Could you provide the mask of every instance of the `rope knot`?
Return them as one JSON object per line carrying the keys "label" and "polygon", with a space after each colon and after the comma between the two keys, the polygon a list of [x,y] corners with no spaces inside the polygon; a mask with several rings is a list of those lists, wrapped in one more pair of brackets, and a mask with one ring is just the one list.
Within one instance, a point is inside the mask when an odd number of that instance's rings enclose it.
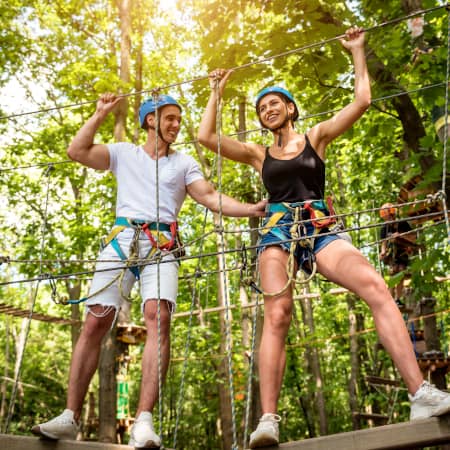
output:
{"label": "rope knot", "polygon": [[224,227],[219,225],[217,225],[214,227],[214,231],[217,233],[223,233],[224,231]]}

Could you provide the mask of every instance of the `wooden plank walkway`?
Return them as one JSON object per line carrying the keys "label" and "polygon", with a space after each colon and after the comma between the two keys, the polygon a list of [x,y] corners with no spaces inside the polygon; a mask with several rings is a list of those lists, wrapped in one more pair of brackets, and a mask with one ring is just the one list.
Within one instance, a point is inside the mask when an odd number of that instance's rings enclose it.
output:
{"label": "wooden plank walkway", "polygon": [[130,450],[132,447],[124,445],[86,441],[76,441],[64,440],[58,441],[42,439],[36,437],[24,436],[20,436],[8,434],[0,434],[0,450]]}
{"label": "wooden plank walkway", "polygon": [[296,450],[403,450],[414,448],[414,449],[447,443],[450,443],[450,415],[439,417],[433,417],[433,418],[382,426],[373,428],[331,435],[299,441],[284,443],[280,444],[279,447],[265,447],[264,450],[277,450],[281,449]]}
{"label": "wooden plank walkway", "polygon": [[[294,442],[283,443],[276,447],[265,447],[265,450],[275,450],[279,449],[298,450],[403,450],[414,448],[420,448],[447,443],[450,443],[450,414],[446,416],[383,426],[351,432],[347,432]],[[45,440],[33,437],[0,434],[0,450],[130,450],[130,446],[124,445],[79,441],[57,441]]]}

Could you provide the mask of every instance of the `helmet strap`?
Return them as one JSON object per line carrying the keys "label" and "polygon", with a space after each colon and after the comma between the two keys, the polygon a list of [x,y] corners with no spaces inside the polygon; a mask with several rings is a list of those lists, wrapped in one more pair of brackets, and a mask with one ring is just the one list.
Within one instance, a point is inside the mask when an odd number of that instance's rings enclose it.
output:
{"label": "helmet strap", "polygon": [[[158,135],[161,140],[167,145],[166,153],[166,157],[168,157],[170,148],[170,143],[166,141],[163,137],[160,127],[158,127]],[[155,127],[150,125],[148,125],[148,128],[156,131]],[[156,149],[156,153],[158,153],[158,149]]]}
{"label": "helmet strap", "polygon": [[288,113],[286,118],[280,126],[276,128],[272,129],[269,129],[273,132],[279,131],[277,146],[281,148],[282,146],[282,130],[291,120],[290,114]]}

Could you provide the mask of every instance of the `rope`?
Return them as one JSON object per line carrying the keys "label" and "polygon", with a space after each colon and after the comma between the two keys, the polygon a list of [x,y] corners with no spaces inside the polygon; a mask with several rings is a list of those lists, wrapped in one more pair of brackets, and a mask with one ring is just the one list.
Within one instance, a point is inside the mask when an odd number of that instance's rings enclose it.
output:
{"label": "rope", "polygon": [[[249,419],[250,409],[252,397],[252,381],[253,375],[254,359],[256,344],[256,337],[257,319],[259,311],[258,295],[262,292],[257,292],[256,300],[256,304],[253,312],[252,323],[252,334],[250,356],[249,369],[247,383],[247,393],[246,397],[247,399],[246,404],[244,425],[243,448],[245,449],[247,444],[247,440],[249,424]],[[257,273],[259,273],[258,268],[256,268]]]}
{"label": "rope", "polygon": [[[183,402],[185,381],[187,369],[187,365],[191,336],[192,323],[197,291],[197,281],[200,276],[200,265],[201,259],[197,259],[197,264],[192,292],[191,304],[190,307],[188,325],[188,331],[185,344],[183,365],[179,392],[176,411],[176,415],[173,444],[173,449],[176,450],[177,446],[177,436],[179,424],[179,420],[180,420]],[[208,209],[205,209],[203,227],[205,227],[208,213]],[[204,240],[201,243],[200,251],[202,251]]]}
{"label": "rope", "polygon": [[[40,280],[38,280],[35,287],[31,302],[29,315],[27,321],[23,343],[17,364],[16,365],[17,369],[10,401],[8,412],[8,414],[5,425],[5,433],[8,433],[14,410],[19,381],[22,368],[23,360],[28,338],[35,305],[39,288]],[[41,238],[40,257],[42,258],[44,252],[45,238],[47,227],[48,208],[50,188],[50,175],[54,167],[49,164],[43,175],[47,177],[46,194],[44,208],[43,221],[41,229]],[[42,262],[39,266],[39,274],[42,274]]]}
{"label": "rope", "polygon": [[444,115],[445,113],[444,134],[444,143],[443,158],[442,191],[444,195],[442,199],[444,213],[447,232],[447,246],[450,246],[450,227],[446,195],[445,197],[446,191],[447,163],[448,129],[448,117],[449,95],[449,87],[450,61],[450,9],[447,7],[447,22],[448,24],[447,29],[448,33],[447,38],[447,56],[446,73],[445,96],[445,108]]}
{"label": "rope", "polygon": [[[159,426],[159,435],[162,443],[163,403],[162,394],[163,396],[162,375],[162,363],[161,340],[161,310],[160,287],[160,257],[157,261],[157,324],[158,346],[158,404]],[[156,242],[158,252],[159,250],[159,225],[160,219],[159,178],[159,143],[160,117],[158,105],[159,94],[157,90],[153,90],[152,93],[153,102],[155,106],[155,149],[156,185],[156,216],[157,230],[156,228],[157,237]],[[163,443],[161,447],[164,448]]]}
{"label": "rope", "polygon": [[[83,275],[91,275],[97,272],[104,272],[114,270],[127,268],[126,264],[109,268],[55,275],[43,274],[37,277],[27,279],[23,279],[0,282],[0,286],[10,285],[36,281],[38,280],[51,278],[57,280],[75,277]],[[211,257],[219,255],[222,252],[210,252],[197,255],[179,257],[177,261],[184,261],[194,259]],[[375,223],[363,226],[343,228],[340,232],[348,232],[381,227],[384,223]],[[415,216],[415,219],[430,218],[436,217],[442,215],[442,211],[438,212],[430,213]],[[414,229],[418,231],[433,227],[438,226],[444,223],[443,221],[437,221],[429,225],[424,225]],[[140,267],[156,263],[154,262],[140,262],[143,260],[139,260],[132,265]],[[241,252],[242,248],[234,248],[222,251],[227,254]],[[363,245],[361,248],[372,246],[387,239],[382,239]],[[260,248],[260,245],[247,246],[247,250],[256,250]],[[402,219],[398,220],[383,222],[386,224],[411,220],[409,219]],[[331,235],[337,233],[334,231],[320,234],[323,236]],[[278,242],[283,243],[293,242],[293,239],[288,239]],[[201,272],[208,274],[217,273],[217,271],[209,271],[207,272]],[[306,238],[298,237],[298,242]],[[231,271],[240,269],[238,267],[234,267]],[[163,260],[160,264],[168,262]],[[223,269],[222,270],[227,271],[230,269]]]}
{"label": "rope", "polygon": [[[392,223],[436,217],[443,213],[439,211],[417,215],[410,218],[399,219],[382,223],[378,223],[368,226],[348,227],[340,231],[358,231],[362,229],[381,226],[385,223],[391,224]],[[428,195],[426,199],[420,199],[404,203],[392,204],[396,208],[403,208],[409,206],[414,206],[423,203],[427,203],[432,204],[437,201],[442,195],[441,190],[436,193]],[[367,214],[373,212],[378,212],[383,207],[375,207],[347,213],[338,214],[326,216],[340,220],[356,215]],[[56,263],[96,263],[98,259],[48,259],[41,261],[45,264]],[[5,256],[0,256],[0,263],[38,263],[42,260],[28,259],[15,259]],[[222,229],[224,233],[231,234],[246,232],[258,231],[267,228],[275,228],[276,226],[264,226],[252,228],[239,228],[239,231]],[[196,242],[202,240],[204,236],[210,236],[218,230],[214,230],[202,235],[198,238],[191,240],[181,248],[185,249]],[[218,253],[213,252],[200,255],[201,257],[206,256],[217,256]],[[315,219],[305,219],[297,222],[299,224],[308,223]],[[196,256],[189,257],[180,257],[179,261],[200,257]],[[135,259],[136,264],[142,263],[147,258]],[[104,262],[116,262],[116,259],[109,260],[105,259]],[[260,246],[246,247],[249,249],[256,249]],[[80,274],[89,274],[94,272],[90,271],[88,272],[83,272]],[[287,225],[293,225],[295,222],[288,222]],[[175,250],[166,252],[173,254]],[[116,268],[104,269],[107,270],[115,270]],[[289,242],[292,240],[280,241],[283,242]],[[240,248],[231,251],[240,250]]]}
{"label": "rope", "polygon": [[[290,242],[289,253],[286,268],[287,280],[284,286],[276,292],[269,292],[262,290],[262,294],[266,297],[275,297],[280,295],[286,291],[292,284],[307,284],[314,277],[317,267],[315,260],[313,263],[311,274],[307,277],[301,280],[297,281],[295,275],[296,275],[295,266],[295,250],[299,244],[306,248],[310,247],[308,251],[312,251],[313,244],[311,241],[315,237],[308,237],[305,231],[305,236],[299,236],[298,230],[301,224],[303,226],[303,221],[299,220],[300,207],[296,207],[294,210],[294,220],[290,229],[290,233],[293,238],[289,240]],[[308,219],[309,222],[312,219]],[[272,226],[276,227],[277,225]]]}
{"label": "rope", "polygon": [[[309,49],[322,46],[345,37],[345,33],[337,36],[320,41],[308,44],[304,46],[266,57],[256,59],[245,64],[233,67],[231,70],[235,71],[270,61],[279,58],[302,52]],[[437,10],[450,7],[448,2],[446,4],[416,11],[407,15],[383,22],[370,27],[364,28],[363,31],[368,32],[404,21],[417,16],[424,15]],[[0,120],[4,120],[12,118],[59,110],[78,107],[83,105],[96,103],[98,99],[46,108],[27,112],[1,116]],[[166,90],[186,84],[191,84],[195,82],[208,79],[208,76],[198,76],[190,79],[157,87],[152,89],[130,92],[131,93],[120,94],[120,97],[126,97],[148,93],[160,90]]]}
{"label": "rope", "polygon": [[[441,82],[423,86],[422,87],[388,95],[372,99],[371,104],[390,99],[419,92],[438,87],[444,86],[446,82]],[[64,160],[60,161],[52,161],[39,163],[31,165],[25,165],[21,166],[0,168],[0,173],[17,170],[40,167],[44,166],[60,164],[75,163],[71,160]],[[302,121],[338,112],[341,109],[332,109],[317,113],[309,114],[300,117],[296,120]],[[253,133],[267,133],[267,129],[261,128],[258,128],[227,134],[227,136],[231,137],[250,134]],[[199,140],[192,140],[171,144],[174,146],[183,146],[196,144]]]}
{"label": "rope", "polygon": [[[226,345],[226,350],[228,366],[228,377],[230,398],[232,418],[232,450],[238,450],[236,424],[236,415],[234,399],[234,389],[232,359],[231,328],[230,314],[228,298],[228,289],[226,272],[221,272],[223,276],[223,299],[225,307],[225,323]],[[225,246],[225,242],[223,230],[222,192],[222,166],[221,143],[221,131],[222,127],[221,106],[222,105],[219,90],[219,80],[216,80],[215,88],[216,92],[216,131],[218,139],[217,144],[217,153],[218,157],[217,174],[218,181],[219,207],[218,215],[219,225],[219,232],[221,248],[220,256],[223,269],[226,269]]]}

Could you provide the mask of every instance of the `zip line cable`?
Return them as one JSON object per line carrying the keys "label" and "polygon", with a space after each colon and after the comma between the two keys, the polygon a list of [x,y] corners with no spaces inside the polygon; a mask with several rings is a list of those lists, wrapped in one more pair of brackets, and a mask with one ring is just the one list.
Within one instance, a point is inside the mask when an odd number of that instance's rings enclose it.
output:
{"label": "zip line cable", "polygon": [[[37,280],[32,296],[29,314],[26,324],[26,327],[18,361],[16,361],[16,374],[10,400],[8,412],[5,427],[5,433],[8,434],[11,421],[13,415],[16,398],[26,346],[28,339],[30,328],[41,280]],[[45,246],[45,239],[47,228],[47,222],[50,186],[50,176],[54,166],[48,166],[44,174],[47,178],[46,194],[44,208],[43,220],[41,228],[41,237],[40,256],[42,260]],[[40,262],[39,269],[39,273],[42,274],[43,265]]]}
{"label": "zip line cable", "polygon": [[[410,94],[419,92],[434,88],[445,86],[448,83],[444,82],[440,82],[405,91],[404,91],[376,98],[371,100],[371,104]],[[52,164],[54,165],[59,164],[71,164],[76,162],[69,160],[62,160],[60,161],[52,161],[20,166],[0,168],[0,173],[5,172],[40,167]],[[341,109],[333,109],[301,116],[296,120],[302,121],[338,112]],[[267,133],[266,129],[261,127],[229,134],[225,136],[231,137],[245,135],[255,133]],[[193,145],[199,142],[197,140],[191,140],[172,144],[172,146],[180,146]]]}
{"label": "zip line cable", "polygon": [[222,103],[220,93],[219,82],[216,78],[215,86],[216,96],[216,123],[217,145],[217,169],[219,204],[218,213],[218,232],[220,240],[221,251],[218,256],[220,257],[221,272],[223,283],[222,289],[223,295],[223,300],[225,307],[225,342],[227,358],[228,372],[228,386],[231,409],[232,443],[232,450],[238,450],[237,437],[236,416],[234,396],[234,380],[232,356],[231,321],[228,294],[228,278],[226,272],[225,241],[223,222],[223,212],[222,169],[222,165],[223,161],[221,152],[222,144]]}
{"label": "zip line cable", "polygon": [[450,65],[450,9],[447,9],[447,55],[446,76],[445,99],[445,108],[444,113],[445,117],[444,128],[444,141],[443,160],[442,171],[443,169],[442,178],[442,187],[441,189],[444,194],[442,201],[443,205],[446,226],[447,232],[447,246],[450,246],[450,227],[446,197],[445,198],[446,189],[447,167],[448,126],[449,87]]}
{"label": "zip line cable", "polygon": [[[128,269],[128,265],[119,265],[114,267],[64,274],[55,274],[43,273],[34,278],[16,280],[0,282],[0,286],[10,285],[36,281],[53,279],[54,280],[70,278],[85,275],[91,275],[97,272],[103,272],[114,271],[120,269]],[[345,232],[356,231],[381,227],[383,223],[378,223],[355,227],[348,227],[340,230],[341,233]],[[204,253],[200,255],[184,256],[176,259],[182,261],[200,258],[205,258],[220,255],[222,251]],[[132,266],[140,267],[155,264],[155,261],[149,261],[140,262],[140,260],[134,260]],[[417,220],[421,218],[436,217],[442,215],[442,211],[416,216]],[[446,223],[443,220],[438,222],[415,229],[419,231]],[[224,254],[238,253],[242,252],[242,247],[223,250]],[[292,239],[287,239],[278,242],[283,243],[289,243],[295,241],[300,241],[306,239],[303,237]],[[361,248],[368,247],[389,239],[385,238],[362,246]],[[246,247],[247,250],[256,250],[260,248],[259,244]],[[336,230],[325,233],[321,233],[322,236],[332,235],[336,234]],[[384,223],[396,223],[412,219],[402,219]],[[298,221],[299,224],[308,221]],[[160,264],[164,264],[166,261],[160,261]]]}
{"label": "zip line cable", "polygon": [[[308,44],[294,49],[266,57],[261,57],[242,65],[236,66],[230,69],[234,71],[239,70],[266,62],[279,58],[302,52],[309,49],[322,46],[329,43],[339,40],[345,37],[345,33],[337,36]],[[364,28],[363,31],[368,32],[404,21],[425,14],[449,7],[450,3],[445,4],[426,9],[418,10],[412,13],[390,20],[381,23],[370,27]],[[0,120],[5,120],[13,118],[64,109],[73,108],[95,103],[99,100],[97,99],[70,104],[46,108],[27,112],[1,116]],[[118,95],[121,97],[127,97],[147,93],[151,93],[156,90],[165,90],[187,84],[191,84],[195,82],[208,79],[208,76],[198,76],[190,79],[157,87],[156,88],[132,92]]]}

